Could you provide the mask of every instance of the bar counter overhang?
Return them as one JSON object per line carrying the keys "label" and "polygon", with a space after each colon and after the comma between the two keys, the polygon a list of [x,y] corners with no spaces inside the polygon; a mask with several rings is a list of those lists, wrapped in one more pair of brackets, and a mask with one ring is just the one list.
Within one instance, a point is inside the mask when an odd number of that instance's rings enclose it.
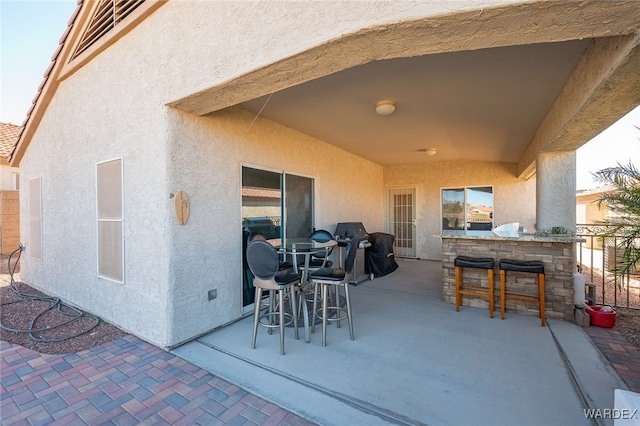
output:
{"label": "bar counter overhang", "polygon": [[[517,237],[442,235],[443,273],[443,298],[446,302],[455,304],[455,280],[454,259],[458,256],[487,257],[495,259],[495,305],[497,310],[500,302],[499,296],[498,262],[502,259],[510,259],[531,261],[535,260],[544,262],[545,274],[545,301],[547,318],[574,321],[574,273],[576,269],[576,255],[575,244],[585,240],[581,238],[572,236],[541,236],[525,235]],[[512,290],[533,293],[537,291],[536,275],[525,273],[509,273],[507,280],[507,287]],[[468,268],[464,270],[464,281],[474,286],[488,288],[488,280],[486,271]],[[507,301],[506,311],[538,316],[537,305],[520,302]],[[474,297],[463,297],[462,305],[488,309],[488,299]]]}

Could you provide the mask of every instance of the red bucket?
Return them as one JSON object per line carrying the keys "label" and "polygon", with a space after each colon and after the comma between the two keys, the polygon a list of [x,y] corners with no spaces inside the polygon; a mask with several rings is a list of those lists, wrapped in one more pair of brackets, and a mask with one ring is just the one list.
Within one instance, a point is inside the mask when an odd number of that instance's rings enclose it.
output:
{"label": "red bucket", "polygon": [[602,306],[591,306],[587,308],[588,314],[589,312],[591,325],[599,326],[606,328],[610,328],[615,326],[616,315],[616,311],[610,312],[601,312]]}

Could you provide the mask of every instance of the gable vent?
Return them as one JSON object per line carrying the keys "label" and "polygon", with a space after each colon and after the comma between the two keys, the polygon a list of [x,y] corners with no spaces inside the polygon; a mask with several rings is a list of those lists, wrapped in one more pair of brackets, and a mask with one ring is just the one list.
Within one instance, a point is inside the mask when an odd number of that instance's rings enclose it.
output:
{"label": "gable vent", "polygon": [[75,58],[86,50],[123,20],[146,0],[100,0],[99,5],[76,50],[73,56]]}

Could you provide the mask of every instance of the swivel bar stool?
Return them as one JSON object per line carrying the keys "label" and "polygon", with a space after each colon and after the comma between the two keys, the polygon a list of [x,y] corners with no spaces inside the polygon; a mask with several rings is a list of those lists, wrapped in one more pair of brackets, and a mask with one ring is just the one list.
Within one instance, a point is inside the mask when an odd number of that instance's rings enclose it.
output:
{"label": "swivel bar stool", "polygon": [[[322,345],[326,347],[326,332],[327,322],[334,320],[339,328],[341,320],[347,319],[350,333],[350,339],[354,341],[353,321],[349,288],[349,283],[353,276],[356,253],[358,249],[360,240],[355,236],[350,242],[346,248],[345,269],[339,268],[322,268],[310,273],[309,277],[311,282],[314,283],[313,312],[312,332],[315,332],[316,317],[322,318]],[[335,296],[335,300],[330,304],[328,294],[331,286],[336,288]],[[346,306],[344,308],[340,304],[340,288],[344,288]],[[320,309],[317,308],[318,294],[319,287],[321,290],[321,301],[322,305]],[[330,316],[328,312],[335,313],[335,316]]]}
{"label": "swivel bar stool", "polygon": [[[293,273],[291,268],[287,274],[278,275],[279,267],[279,256],[275,248],[265,240],[254,240],[248,244],[246,254],[248,264],[251,271],[254,275],[253,284],[255,288],[254,313],[252,336],[252,349],[255,349],[258,325],[265,327],[270,331],[275,328],[280,328],[280,352],[284,356],[284,339],[285,325],[293,323],[295,339],[298,339],[296,291],[296,287],[301,281],[301,275]],[[263,289],[269,291],[268,304],[262,304]],[[285,292],[289,299],[289,303],[292,313],[285,313]],[[279,295],[276,303],[275,293]],[[265,317],[266,323],[260,320]],[[274,309],[277,304],[278,310]],[[262,313],[263,309],[267,312]]]}
{"label": "swivel bar stool", "polygon": [[[545,274],[543,261],[525,261],[505,259],[499,261],[500,279],[501,320],[505,318],[505,305],[507,300],[518,301],[537,304],[539,309],[539,317],[541,320],[541,326],[545,327]],[[522,292],[510,291],[506,291],[506,271],[520,272],[537,274],[538,293],[534,294]]]}
{"label": "swivel bar stool", "polygon": [[[494,318],[494,259],[490,258],[473,257],[465,256],[459,256],[454,259],[455,273],[455,286],[456,312],[458,312],[462,303],[462,296],[464,295],[484,297],[488,299],[490,318]],[[468,268],[483,269],[487,270],[488,280],[488,288],[467,286],[463,284],[462,272],[462,268]]]}

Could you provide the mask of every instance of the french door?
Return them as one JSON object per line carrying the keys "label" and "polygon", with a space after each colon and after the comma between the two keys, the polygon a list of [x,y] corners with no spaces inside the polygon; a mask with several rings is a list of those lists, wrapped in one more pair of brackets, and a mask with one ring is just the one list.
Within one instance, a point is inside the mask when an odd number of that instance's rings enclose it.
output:
{"label": "french door", "polygon": [[416,197],[415,188],[394,188],[389,190],[388,195],[388,211],[387,218],[388,222],[387,227],[388,231],[395,236],[394,247],[394,253],[396,257],[417,258],[416,237],[417,237],[416,228]]}
{"label": "french door", "polygon": [[261,232],[272,244],[277,245],[284,236],[291,238],[307,237],[312,233],[314,220],[313,215],[313,179],[277,171],[272,171],[242,166],[242,186],[243,272],[243,306],[248,306],[254,302],[254,288],[252,284],[252,276],[245,259],[245,254],[247,238],[251,232]]}

